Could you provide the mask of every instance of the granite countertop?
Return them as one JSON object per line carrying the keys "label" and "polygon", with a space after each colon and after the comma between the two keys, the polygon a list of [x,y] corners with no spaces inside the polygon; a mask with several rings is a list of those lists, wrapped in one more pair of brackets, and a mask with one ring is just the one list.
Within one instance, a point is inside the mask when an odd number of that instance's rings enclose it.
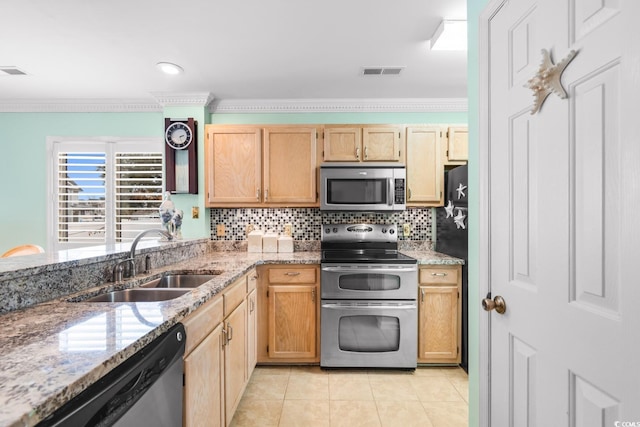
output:
{"label": "granite countertop", "polygon": [[[222,270],[222,273],[203,285],[178,298],[169,301],[137,303],[93,303],[68,301],[83,295],[96,294],[103,290],[99,287],[90,289],[29,308],[0,315],[0,426],[33,426],[150,342],[170,328],[252,268],[261,264],[320,264],[320,251],[277,253],[216,252],[165,267],[152,270],[150,274],[138,276],[128,282],[132,286],[170,271],[206,272],[210,270]],[[401,251],[407,255],[417,258],[420,264],[462,264],[461,260],[431,251]]]}

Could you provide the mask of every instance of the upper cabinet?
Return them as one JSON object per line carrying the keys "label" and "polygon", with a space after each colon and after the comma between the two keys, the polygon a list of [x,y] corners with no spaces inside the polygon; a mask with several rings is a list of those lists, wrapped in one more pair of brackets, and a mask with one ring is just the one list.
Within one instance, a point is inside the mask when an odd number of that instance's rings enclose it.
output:
{"label": "upper cabinet", "polygon": [[407,206],[443,206],[444,170],[440,154],[441,144],[441,131],[439,126],[408,126],[407,131],[406,142],[407,202]]}
{"label": "upper cabinet", "polygon": [[207,125],[205,147],[205,173],[206,207],[249,207],[318,206],[317,191],[317,171],[318,131],[316,127],[308,126],[272,126],[266,127],[250,126]]}
{"label": "upper cabinet", "polygon": [[205,154],[205,186],[207,206],[238,204],[252,204],[261,202],[262,172],[262,129],[258,127],[246,126],[233,127],[227,126],[214,126],[206,125]]}
{"label": "upper cabinet", "polygon": [[402,127],[398,126],[329,126],[324,128],[324,143],[322,160],[326,162],[339,161],[347,161],[351,162],[368,161],[376,162],[389,161],[399,162],[403,160],[402,139]]}
{"label": "upper cabinet", "polygon": [[468,130],[467,126],[452,126],[447,128],[445,138],[442,139],[442,147],[443,165],[463,165],[467,163],[468,159]]}

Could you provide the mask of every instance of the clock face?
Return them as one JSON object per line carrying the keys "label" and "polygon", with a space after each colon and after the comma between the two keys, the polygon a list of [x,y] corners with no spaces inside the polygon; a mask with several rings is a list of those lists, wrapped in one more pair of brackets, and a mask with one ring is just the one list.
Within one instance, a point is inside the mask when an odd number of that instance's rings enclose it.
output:
{"label": "clock face", "polygon": [[193,139],[192,131],[185,123],[181,122],[174,122],[166,129],[165,138],[167,144],[172,148],[181,150],[187,148]]}

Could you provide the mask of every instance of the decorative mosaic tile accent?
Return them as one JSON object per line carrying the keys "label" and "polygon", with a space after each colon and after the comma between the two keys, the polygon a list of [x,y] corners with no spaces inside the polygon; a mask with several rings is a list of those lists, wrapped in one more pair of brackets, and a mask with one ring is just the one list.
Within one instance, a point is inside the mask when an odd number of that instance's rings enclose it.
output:
{"label": "decorative mosaic tile accent", "polygon": [[[320,240],[321,224],[348,223],[365,223],[380,224],[391,223],[398,224],[399,229],[405,223],[411,224],[411,234],[407,237],[400,235],[399,240],[416,241],[426,241],[431,242],[432,230],[432,208],[416,209],[408,209],[402,212],[392,213],[329,212],[322,212],[317,208],[233,208],[229,209],[210,209],[211,225],[211,239],[230,241],[246,240],[246,229],[248,225],[253,225],[255,229],[272,230],[282,234],[285,224],[292,224],[294,241],[309,240]],[[216,224],[225,224],[225,236],[219,238],[216,234]]]}

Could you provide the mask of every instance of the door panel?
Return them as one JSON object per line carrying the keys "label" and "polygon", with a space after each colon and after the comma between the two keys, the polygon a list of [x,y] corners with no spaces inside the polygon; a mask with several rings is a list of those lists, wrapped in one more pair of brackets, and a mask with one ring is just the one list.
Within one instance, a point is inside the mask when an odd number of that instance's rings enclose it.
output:
{"label": "door panel", "polygon": [[[489,230],[483,242],[489,253],[486,266],[486,289],[506,300],[507,312],[487,314],[490,333],[490,399],[487,422],[491,427],[564,425],[573,426],[612,426],[617,422],[640,420],[640,371],[631,355],[640,351],[635,325],[640,323],[637,306],[640,296],[635,265],[640,248],[640,226],[632,218],[640,206],[638,178],[640,124],[637,118],[634,95],[640,93],[637,65],[640,61],[640,51],[628,42],[640,18],[640,2],[629,0],[526,0],[493,2],[482,18],[486,24],[486,76],[489,89],[482,105],[488,110],[480,153],[487,153],[484,167],[487,186],[482,197],[487,200],[486,220]],[[533,100],[531,91],[523,87],[540,68],[541,49],[548,49],[553,63],[558,63],[572,50],[579,51],[560,79],[569,99],[562,99],[553,92],[535,115],[528,114]]]}

